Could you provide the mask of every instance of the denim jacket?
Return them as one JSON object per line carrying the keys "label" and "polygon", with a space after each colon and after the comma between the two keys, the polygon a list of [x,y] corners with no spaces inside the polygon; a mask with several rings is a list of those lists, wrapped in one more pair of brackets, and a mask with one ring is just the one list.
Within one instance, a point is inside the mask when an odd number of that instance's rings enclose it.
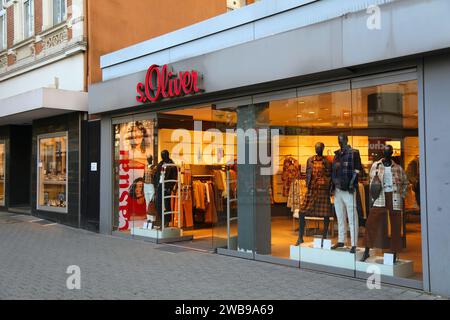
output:
{"label": "denim jacket", "polygon": [[[334,187],[344,191],[348,191],[351,180],[355,172],[359,173],[362,169],[360,154],[358,150],[352,149],[350,145],[346,145],[342,150],[336,150],[332,166],[332,180]],[[356,178],[354,182],[354,187],[356,191],[358,184],[358,178]]]}

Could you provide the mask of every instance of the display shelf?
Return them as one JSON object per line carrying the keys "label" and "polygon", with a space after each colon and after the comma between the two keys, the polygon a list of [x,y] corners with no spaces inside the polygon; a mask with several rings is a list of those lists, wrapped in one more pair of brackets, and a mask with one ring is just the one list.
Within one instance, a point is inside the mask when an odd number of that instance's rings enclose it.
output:
{"label": "display shelf", "polygon": [[396,277],[406,278],[412,276],[414,273],[414,266],[413,261],[400,259],[393,265],[388,265],[384,264],[384,258],[379,256],[370,256],[365,262],[357,261],[356,264],[356,270],[362,272],[366,272],[371,269],[372,266],[376,266],[380,272],[381,275]]}
{"label": "display shelf", "polygon": [[44,179],[43,184],[48,185],[66,185],[66,181],[55,181],[49,180],[45,180]]}
{"label": "display shelf", "polygon": [[157,239],[176,238],[183,237],[183,230],[176,228],[171,228],[173,227],[166,228],[163,230],[149,229],[145,229],[141,227],[132,227],[131,230],[131,234],[133,235]]}
{"label": "display shelf", "polygon": [[300,247],[291,245],[290,250],[290,259],[308,263],[321,265],[345,269],[349,269],[354,270],[356,261],[362,258],[364,249],[358,248],[356,254],[352,254],[349,247],[339,248],[335,250],[330,250],[315,248],[313,246],[313,242],[309,242],[301,245]]}

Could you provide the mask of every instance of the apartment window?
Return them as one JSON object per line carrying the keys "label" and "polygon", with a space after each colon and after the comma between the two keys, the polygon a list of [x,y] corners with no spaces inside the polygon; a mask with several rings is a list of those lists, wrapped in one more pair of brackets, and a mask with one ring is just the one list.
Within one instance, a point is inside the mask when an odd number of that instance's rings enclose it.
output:
{"label": "apartment window", "polygon": [[28,38],[32,36],[34,32],[34,0],[25,0],[24,3],[24,39]]}
{"label": "apartment window", "polygon": [[54,25],[58,24],[65,20],[66,16],[66,0],[53,0],[53,25]]}

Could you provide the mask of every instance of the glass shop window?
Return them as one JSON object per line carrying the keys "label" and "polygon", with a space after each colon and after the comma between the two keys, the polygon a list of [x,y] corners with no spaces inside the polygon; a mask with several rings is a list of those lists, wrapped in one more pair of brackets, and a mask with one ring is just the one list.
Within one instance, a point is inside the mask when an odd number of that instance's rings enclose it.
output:
{"label": "glass shop window", "polygon": [[38,138],[38,199],[37,208],[43,210],[63,212],[67,212],[67,183],[68,179],[67,172],[67,133],[46,136],[42,136]]}

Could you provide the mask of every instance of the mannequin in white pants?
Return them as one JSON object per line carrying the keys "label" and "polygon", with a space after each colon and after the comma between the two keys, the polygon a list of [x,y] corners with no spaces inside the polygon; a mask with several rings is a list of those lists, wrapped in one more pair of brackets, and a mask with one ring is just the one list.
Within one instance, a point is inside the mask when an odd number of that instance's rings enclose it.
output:
{"label": "mannequin in white pants", "polygon": [[355,193],[351,193],[348,191],[344,191],[336,188],[335,193],[334,202],[338,223],[338,243],[346,243],[346,225],[345,220],[347,216],[350,231],[351,241],[351,247],[357,247],[358,231],[358,217],[356,205],[356,198]]}
{"label": "mannequin in white pants", "polygon": [[345,246],[346,230],[346,216],[348,219],[351,238],[351,248],[350,253],[355,253],[358,239],[358,231],[359,227],[357,210],[356,205],[356,188],[358,181],[358,174],[362,169],[359,151],[351,148],[348,144],[348,136],[341,133],[338,137],[338,141],[341,148],[335,152],[332,168],[332,186],[335,196],[334,203],[338,224],[339,233],[338,238],[338,242],[331,249],[336,249]]}

